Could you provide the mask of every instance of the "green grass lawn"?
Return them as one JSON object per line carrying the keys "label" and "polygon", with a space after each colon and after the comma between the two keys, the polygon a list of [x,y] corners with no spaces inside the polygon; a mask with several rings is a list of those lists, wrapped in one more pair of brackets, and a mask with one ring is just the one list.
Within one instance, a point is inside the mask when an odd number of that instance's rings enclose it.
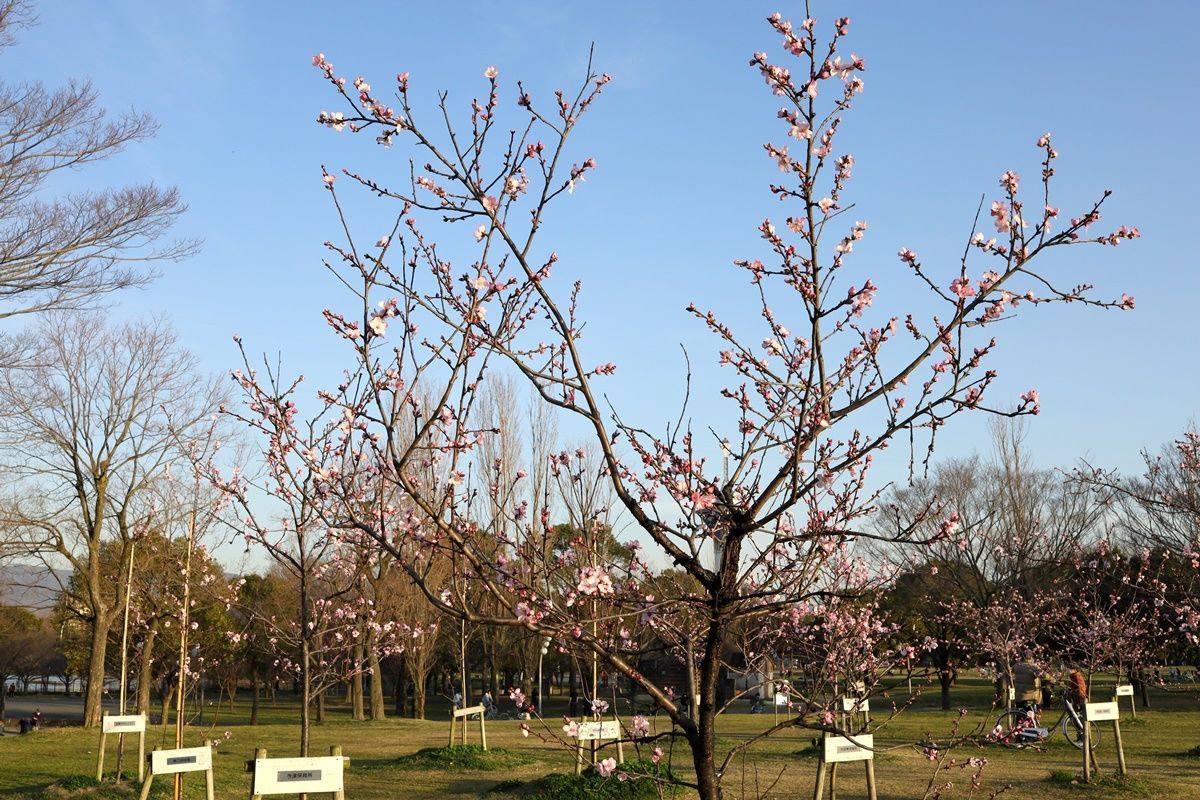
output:
{"label": "green grass lawn", "polygon": [[[343,706],[332,703],[327,723],[313,727],[313,755],[326,755],[331,745],[340,745],[352,762],[346,777],[347,800],[374,798],[478,798],[503,781],[505,789],[553,772],[570,773],[573,756],[560,746],[520,734],[518,721],[488,722],[489,745],[509,752],[479,770],[473,761],[440,766],[435,761],[405,758],[424,748],[445,746],[449,729],[444,702],[432,704],[428,714],[439,721],[390,720],[354,723]],[[1043,752],[994,746],[956,749],[955,756],[987,758],[984,798],[993,790],[1011,783],[1007,798],[1200,798],[1200,757],[1187,752],[1200,744],[1200,707],[1194,696],[1155,694],[1153,711],[1140,712],[1137,723],[1130,722],[1126,704],[1122,728],[1130,780],[1114,781],[1115,757],[1110,726],[1104,726],[1098,757],[1104,775],[1097,786],[1081,786],[1076,779],[1082,768],[1080,753],[1057,734]],[[111,793],[46,791],[47,787],[67,776],[94,774],[99,733],[76,728],[48,728],[31,735],[0,737],[0,798],[17,799],[125,796]],[[298,745],[295,705],[263,706],[258,727],[247,725],[249,703],[241,701],[235,709],[207,707],[204,726],[194,725],[187,730],[187,746],[231,734],[214,755],[218,798],[245,798],[251,781],[242,767],[260,746],[274,756],[295,756]],[[947,735],[957,713],[940,711],[931,692],[876,734],[876,746],[896,746],[876,757],[879,798],[921,798],[934,766],[915,749],[901,744],[929,736],[936,740]],[[817,763],[810,749],[811,734],[788,732],[757,745],[748,757],[736,759],[726,780],[726,797],[811,797]],[[723,718],[719,744],[724,750],[765,727],[773,717],[737,712]],[[989,688],[981,681],[964,679],[953,695],[954,703],[979,710],[965,718],[970,727],[988,718]],[[857,763],[841,766],[839,797],[866,796],[862,769]],[[661,741],[676,772],[686,777],[691,772],[686,744]],[[185,798],[203,798],[204,781],[201,774],[185,775]],[[943,778],[956,782],[955,797],[966,797],[970,778],[957,770]],[[169,745],[171,735],[155,727],[147,735],[147,748]],[[561,714],[566,702],[557,697],[547,699],[547,716]],[[884,717],[886,700],[875,698],[871,705],[877,722]],[[111,736],[106,766],[116,763]],[[626,758],[637,758],[637,749],[627,746]],[[477,723],[469,728],[469,742],[477,736]],[[557,733],[560,726],[555,715],[548,724]]]}

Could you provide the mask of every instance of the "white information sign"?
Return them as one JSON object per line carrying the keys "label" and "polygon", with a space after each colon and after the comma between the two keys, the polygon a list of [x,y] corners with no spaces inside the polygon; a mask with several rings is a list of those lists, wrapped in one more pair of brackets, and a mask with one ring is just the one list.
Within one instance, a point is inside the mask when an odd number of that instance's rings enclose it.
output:
{"label": "white information sign", "polygon": [[823,740],[823,761],[830,763],[873,760],[873,754],[873,735],[859,735],[852,739],[844,737],[828,737]]}
{"label": "white information sign", "polygon": [[166,750],[156,750],[151,753],[151,773],[156,775],[210,770],[212,766],[211,747],[205,746],[201,747]]}
{"label": "white information sign", "polygon": [[1008,699],[1009,703],[1015,702],[1016,694],[1014,687],[1010,686],[1007,691]]}
{"label": "white information sign", "polygon": [[102,718],[102,733],[130,733],[145,732],[146,715],[138,714],[136,715],[107,715]]}
{"label": "white information sign", "polygon": [[1134,689],[1132,685],[1117,685],[1115,695],[1118,697],[1126,696],[1130,697],[1134,697]]}
{"label": "white information sign", "polygon": [[482,705],[475,706],[453,710],[453,717],[457,719],[461,717],[484,713],[484,706]]}
{"label": "white information sign", "polygon": [[256,759],[254,763],[253,795],[266,795],[341,792],[343,788],[343,756],[310,758],[278,758]]}
{"label": "white information sign", "polygon": [[580,723],[576,739],[580,741],[615,739],[621,739],[621,729],[618,721],[593,721]]}
{"label": "white information sign", "polygon": [[788,695],[783,693],[776,693],[774,699],[774,704],[777,706],[788,706],[790,701]]}
{"label": "white information sign", "polygon": [[844,712],[852,712],[857,711],[865,713],[869,711],[869,700],[865,698],[842,697],[842,707]]}
{"label": "white information sign", "polygon": [[1106,702],[1104,703],[1087,703],[1085,709],[1085,717],[1089,722],[1119,720],[1119,711],[1117,703],[1113,702]]}

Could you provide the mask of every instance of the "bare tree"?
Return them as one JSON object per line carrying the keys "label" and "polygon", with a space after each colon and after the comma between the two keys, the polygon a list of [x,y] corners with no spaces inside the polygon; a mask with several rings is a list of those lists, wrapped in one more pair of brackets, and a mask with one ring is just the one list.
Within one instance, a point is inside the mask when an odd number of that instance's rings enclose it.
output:
{"label": "bare tree", "polygon": [[15,553],[40,561],[55,576],[63,574],[50,568],[66,567],[77,576],[76,609],[90,624],[91,647],[84,724],[98,724],[107,638],[123,604],[122,583],[103,569],[101,546],[115,540],[120,553],[112,562],[121,565],[128,560],[127,548],[139,529],[159,512],[156,485],[180,460],[189,434],[221,404],[216,384],[197,375],[194,356],[179,347],[172,331],[159,320],[110,326],[101,314],[70,315],[58,311],[46,318],[46,325],[16,340],[21,352],[38,365],[37,369],[0,371],[0,434],[7,485],[0,508],[0,522]]}
{"label": "bare tree", "polygon": [[[56,173],[110,158],[127,145],[151,137],[158,127],[150,116],[132,111],[111,118],[99,105],[97,93],[87,81],[71,82],[62,88],[48,89],[39,83],[0,84],[0,319],[55,308],[79,308],[114,290],[148,282],[154,273],[134,263],[179,258],[194,251],[194,243],[184,241],[154,246],[185,209],[176,190],[145,183],[93,192],[79,192],[50,196],[47,187]],[[22,0],[0,0],[0,47],[13,43],[13,32],[33,22],[30,4]]]}

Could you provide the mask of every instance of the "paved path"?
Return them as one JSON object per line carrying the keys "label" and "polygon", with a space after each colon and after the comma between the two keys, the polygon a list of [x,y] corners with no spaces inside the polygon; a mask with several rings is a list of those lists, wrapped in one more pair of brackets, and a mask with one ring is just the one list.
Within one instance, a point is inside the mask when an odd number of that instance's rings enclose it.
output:
{"label": "paved path", "polygon": [[[6,699],[5,715],[5,731],[10,733],[18,731],[19,720],[23,718],[28,719],[35,710],[41,710],[45,721],[81,721],[83,717],[84,698],[75,696],[67,697],[59,694],[19,695]],[[116,714],[117,702],[114,698],[104,702],[104,708]]]}

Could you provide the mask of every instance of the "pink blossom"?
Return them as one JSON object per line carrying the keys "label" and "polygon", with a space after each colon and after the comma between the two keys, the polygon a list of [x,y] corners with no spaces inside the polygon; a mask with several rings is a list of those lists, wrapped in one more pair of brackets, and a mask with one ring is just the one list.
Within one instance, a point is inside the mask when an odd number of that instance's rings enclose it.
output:
{"label": "pink blossom", "polygon": [[596,768],[599,775],[606,778],[611,776],[617,768],[617,763],[615,758],[609,757],[596,764]]}
{"label": "pink blossom", "polygon": [[482,240],[486,235],[487,231],[487,227],[482,224],[475,229],[474,233],[474,237],[477,242]]}
{"label": "pink blossom", "polygon": [[490,80],[495,79],[498,75],[498,69],[493,66],[489,66],[484,72],[484,77]]}
{"label": "pink blossom", "polygon": [[587,595],[611,596],[614,590],[611,578],[601,566],[588,566],[580,570],[577,590],[580,594]]}
{"label": "pink blossom", "polygon": [[950,286],[951,291],[959,297],[965,299],[974,296],[976,292],[975,288],[971,285],[969,280],[964,277],[960,276],[953,281]]}
{"label": "pink blossom", "polygon": [[1025,405],[1032,406],[1030,413],[1037,415],[1040,410],[1040,400],[1039,393],[1036,389],[1032,389],[1020,395],[1020,398]]}
{"label": "pink blossom", "polygon": [[644,738],[649,735],[649,721],[644,715],[638,714],[633,717],[631,721],[631,732],[632,738],[637,739]]}
{"label": "pink blossom", "polygon": [[651,757],[652,763],[656,764],[660,763],[664,755],[661,747],[655,747]]}
{"label": "pink blossom", "polygon": [[1012,227],[1009,217],[1009,211],[1007,205],[1001,201],[994,201],[991,207],[990,215],[994,217],[996,229],[1001,233],[1009,232]]}

